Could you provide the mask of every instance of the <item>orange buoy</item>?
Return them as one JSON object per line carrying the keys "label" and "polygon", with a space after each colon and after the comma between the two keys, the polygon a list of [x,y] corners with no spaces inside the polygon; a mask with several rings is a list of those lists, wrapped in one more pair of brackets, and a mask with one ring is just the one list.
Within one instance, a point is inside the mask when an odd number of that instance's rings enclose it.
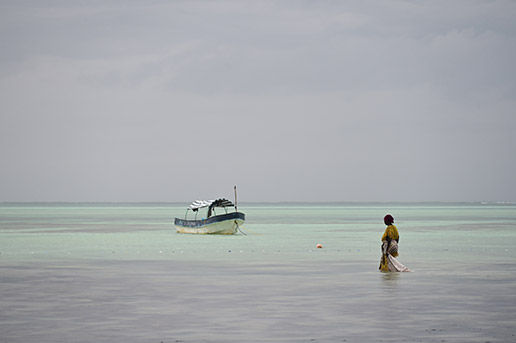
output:
{"label": "orange buoy", "polygon": [[318,244],[317,243],[316,248],[322,248],[322,244]]}

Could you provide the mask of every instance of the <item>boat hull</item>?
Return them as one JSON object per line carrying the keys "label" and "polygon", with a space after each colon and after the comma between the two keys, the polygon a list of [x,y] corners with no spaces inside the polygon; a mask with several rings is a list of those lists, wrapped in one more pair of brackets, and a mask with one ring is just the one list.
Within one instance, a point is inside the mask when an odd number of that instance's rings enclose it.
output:
{"label": "boat hull", "polygon": [[234,212],[226,214],[214,216],[207,219],[197,220],[188,220],[177,218],[175,218],[174,224],[178,233],[203,234],[233,234],[237,232],[239,226],[243,224],[245,220],[245,215],[240,212]]}

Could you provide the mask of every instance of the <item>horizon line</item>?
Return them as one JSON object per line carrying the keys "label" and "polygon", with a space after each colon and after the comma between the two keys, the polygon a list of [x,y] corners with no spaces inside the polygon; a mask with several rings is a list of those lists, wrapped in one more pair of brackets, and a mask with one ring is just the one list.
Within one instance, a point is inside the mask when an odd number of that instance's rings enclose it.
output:
{"label": "horizon line", "polygon": [[[351,200],[333,201],[297,201],[283,200],[279,201],[243,201],[238,203],[251,205],[256,204],[464,204],[509,205],[515,205],[516,202],[512,201],[493,201],[489,200],[485,201],[453,201],[435,200],[413,201],[355,201]],[[0,201],[0,205],[32,204],[189,204],[192,202],[176,201]]]}

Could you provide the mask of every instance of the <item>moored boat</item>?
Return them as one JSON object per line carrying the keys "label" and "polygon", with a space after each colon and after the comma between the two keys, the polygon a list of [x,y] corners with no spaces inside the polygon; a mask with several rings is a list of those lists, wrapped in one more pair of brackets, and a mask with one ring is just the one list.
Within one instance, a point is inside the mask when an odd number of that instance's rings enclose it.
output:
{"label": "moored boat", "polygon": [[[187,209],[184,219],[179,218],[175,218],[174,223],[177,233],[206,234],[233,234],[237,232],[245,220],[245,214],[237,211],[236,205],[224,198],[208,201],[200,200],[194,201]],[[205,218],[197,219],[199,210],[207,207],[207,214]],[[190,211],[194,212],[194,219],[187,219]],[[225,213],[216,215],[216,209],[223,209]],[[234,212],[228,212],[228,209],[234,209]]]}

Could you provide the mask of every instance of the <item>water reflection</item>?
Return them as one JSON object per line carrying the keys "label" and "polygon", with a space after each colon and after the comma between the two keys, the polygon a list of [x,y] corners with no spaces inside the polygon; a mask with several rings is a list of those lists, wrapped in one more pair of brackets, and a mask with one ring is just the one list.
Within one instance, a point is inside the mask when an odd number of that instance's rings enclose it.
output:
{"label": "water reflection", "polygon": [[385,285],[396,285],[400,277],[401,272],[382,272],[382,279]]}

